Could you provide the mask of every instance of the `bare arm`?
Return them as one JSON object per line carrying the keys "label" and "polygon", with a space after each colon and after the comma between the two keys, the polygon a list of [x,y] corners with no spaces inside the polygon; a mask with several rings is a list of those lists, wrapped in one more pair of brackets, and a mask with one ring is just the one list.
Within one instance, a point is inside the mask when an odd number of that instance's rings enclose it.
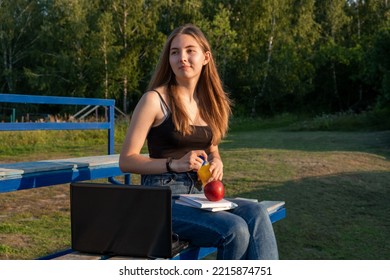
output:
{"label": "bare arm", "polygon": [[[131,122],[124,141],[120,155],[119,162],[120,169],[124,172],[128,173],[145,174],[158,174],[167,172],[166,163],[167,159],[154,159],[141,155],[140,152],[145,142],[148,132],[152,126],[159,123],[164,119],[164,115],[161,109],[160,100],[157,94],[153,92],[146,92],[137,105],[132,116]],[[192,170],[198,170],[203,162],[199,157],[201,155],[207,157],[205,151],[201,150],[195,150],[189,152],[180,159],[175,159],[171,166],[174,172],[184,172]]]}
{"label": "bare arm", "polygon": [[119,165],[122,171],[125,172],[141,174],[149,174],[166,172],[165,159],[151,159],[147,157],[139,154],[145,142],[147,134],[153,124],[164,117],[160,107],[160,101],[158,96],[152,92],[148,92],[142,96],[133,113],[129,127],[121,150],[119,161]]}

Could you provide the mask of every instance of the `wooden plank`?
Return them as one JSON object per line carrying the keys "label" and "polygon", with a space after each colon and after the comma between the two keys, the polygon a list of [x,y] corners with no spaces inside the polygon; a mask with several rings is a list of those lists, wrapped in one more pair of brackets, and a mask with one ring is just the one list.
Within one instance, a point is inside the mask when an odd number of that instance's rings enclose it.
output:
{"label": "wooden plank", "polygon": [[21,175],[26,174],[32,173],[52,171],[59,170],[70,169],[74,168],[74,164],[70,163],[62,162],[43,162],[37,161],[39,162],[22,162],[10,164],[4,164],[0,165],[0,173],[1,179],[5,179],[9,176]]}
{"label": "wooden plank", "polygon": [[71,182],[84,181],[107,178],[126,175],[119,169],[118,164],[107,164],[109,165],[86,167],[75,169],[58,170],[47,172],[41,172],[24,174],[14,177],[8,177],[5,179],[0,179],[0,193],[26,189],[56,185],[71,183]]}
{"label": "wooden plank", "polygon": [[144,258],[140,258],[128,256],[114,256],[106,259],[109,260],[149,260],[151,259]]}
{"label": "wooden plank", "polygon": [[87,167],[96,167],[117,164],[119,160],[119,154],[113,154],[115,155],[92,156],[75,158],[48,160],[28,162],[20,162],[14,163],[0,164],[0,180],[5,180],[8,176],[13,177],[20,175],[32,173],[46,172],[59,170],[70,169],[77,169]]}
{"label": "wooden plank", "polygon": [[284,207],[285,203],[284,201],[271,201],[265,200],[258,203],[266,207],[269,214],[271,215],[273,213],[277,212],[279,209]]}
{"label": "wooden plank", "polygon": [[52,160],[47,160],[32,162],[22,162],[7,164],[0,164],[0,193],[46,186],[64,184],[79,181],[83,181],[107,178],[124,175],[119,168],[119,154],[112,154],[114,155],[93,156]]}
{"label": "wooden plank", "polygon": [[64,163],[71,163],[75,164],[75,168],[87,166],[101,166],[106,165],[115,164],[119,162],[119,154],[115,154],[111,155],[92,156],[84,157],[72,158],[62,159],[50,160],[40,161],[43,162]]}
{"label": "wooden plank", "polygon": [[54,260],[103,260],[102,255],[96,254],[90,254],[74,251],[74,252],[51,259]]}

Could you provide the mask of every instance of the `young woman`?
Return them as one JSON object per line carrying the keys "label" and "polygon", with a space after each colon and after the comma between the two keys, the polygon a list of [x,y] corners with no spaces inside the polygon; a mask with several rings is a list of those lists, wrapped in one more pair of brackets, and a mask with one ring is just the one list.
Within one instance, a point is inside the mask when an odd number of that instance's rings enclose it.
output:
{"label": "young woman", "polygon": [[[173,195],[202,192],[202,188],[198,186],[197,171],[203,163],[201,156],[210,162],[211,180],[223,180],[223,163],[219,154],[218,145],[227,132],[229,117],[231,113],[231,103],[222,86],[213,58],[209,44],[203,33],[194,25],[188,24],[174,30],[165,43],[160,59],[147,91],[141,98],[134,111],[122,149],[119,162],[121,170],[125,172],[141,174],[141,184],[146,185],[169,185]],[[177,204],[173,200],[172,211],[173,230],[183,239],[189,240],[196,246],[218,248],[217,259],[278,259],[278,254],[276,240],[267,211],[260,204],[241,200],[234,200],[238,207],[228,211],[210,212]],[[146,139],[150,157],[139,155]]]}

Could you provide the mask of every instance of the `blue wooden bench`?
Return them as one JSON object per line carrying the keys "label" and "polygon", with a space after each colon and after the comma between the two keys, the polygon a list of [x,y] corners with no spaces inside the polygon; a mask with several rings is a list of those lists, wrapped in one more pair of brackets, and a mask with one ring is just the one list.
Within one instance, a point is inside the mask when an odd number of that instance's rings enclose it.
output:
{"label": "blue wooden bench", "polygon": [[[103,155],[73,158],[10,163],[0,163],[0,193],[57,185],[66,184],[73,182],[100,179],[106,179],[110,182],[116,184],[121,184],[114,178],[118,176],[124,176],[123,183],[130,184],[130,174],[123,174],[119,168],[119,155],[114,153],[114,132],[115,122],[114,118],[115,100],[102,99],[46,96],[13,94],[0,94],[0,103],[43,104],[70,105],[78,105],[85,106],[83,110],[92,110],[101,106],[105,108],[107,118],[103,121],[63,122],[6,122],[0,123],[0,131],[21,131],[44,130],[107,130],[107,154]],[[106,259],[109,257],[78,253],[68,249],[38,259]],[[172,259],[200,259],[216,251],[216,248],[201,248],[190,246]],[[286,214],[286,208],[282,207],[275,212],[269,214],[272,222],[278,221],[284,218]],[[14,121],[15,117],[11,118]]]}
{"label": "blue wooden bench", "polygon": [[[0,131],[23,131],[46,130],[107,130],[107,154],[99,156],[37,161],[0,164],[0,192],[6,192],[62,184],[79,181],[92,180],[106,178],[112,182],[116,182],[115,177],[125,175],[119,170],[118,157],[114,152],[114,132],[115,122],[114,118],[115,100],[67,97],[43,96],[12,94],[0,94],[0,103],[23,104],[38,104],[79,105],[94,109],[101,106],[105,108],[107,117],[104,121],[62,122],[8,122],[0,123]],[[125,178],[127,184],[130,179],[130,175],[126,174]]]}
{"label": "blue wooden bench", "polygon": [[[75,251],[68,249],[63,251],[57,252],[53,254],[39,258],[39,259],[44,260],[48,260],[52,259],[57,260],[118,260],[139,259],[137,258],[132,258],[128,256],[116,256],[95,254],[91,254]],[[170,260],[192,260],[203,259],[217,251],[217,247],[198,247],[190,245],[190,246],[182,251]],[[280,201],[262,201],[258,203],[264,204],[267,208],[270,215],[270,219],[272,223],[274,223],[283,219],[286,217],[286,209],[284,203],[280,206]],[[274,208],[275,205],[278,205],[278,208]]]}

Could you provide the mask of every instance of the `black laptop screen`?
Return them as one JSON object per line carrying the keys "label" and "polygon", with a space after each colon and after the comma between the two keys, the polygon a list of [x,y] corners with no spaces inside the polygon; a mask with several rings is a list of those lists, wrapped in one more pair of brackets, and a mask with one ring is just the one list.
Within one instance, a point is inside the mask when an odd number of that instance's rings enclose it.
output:
{"label": "black laptop screen", "polygon": [[171,189],[163,187],[158,187],[118,185],[94,183],[71,183],[71,223],[72,249],[83,252],[111,255],[118,255],[140,257],[161,257],[166,258],[172,256],[171,239],[172,230],[171,221]]}

